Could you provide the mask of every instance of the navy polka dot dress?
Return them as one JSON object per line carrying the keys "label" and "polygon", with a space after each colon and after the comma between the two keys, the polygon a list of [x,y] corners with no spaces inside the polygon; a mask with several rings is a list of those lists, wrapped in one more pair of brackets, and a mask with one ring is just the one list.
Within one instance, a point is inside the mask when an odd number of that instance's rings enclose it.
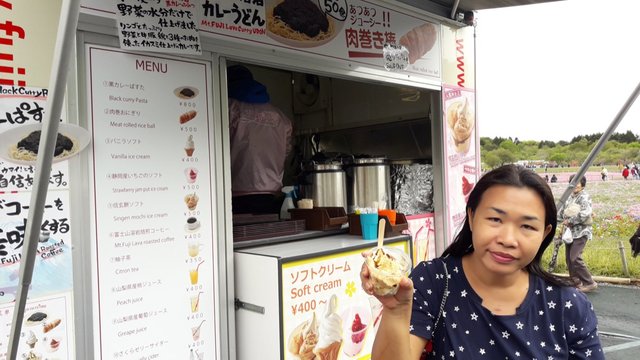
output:
{"label": "navy polka dot dress", "polygon": [[[605,359],[597,331],[597,320],[591,304],[585,295],[573,288],[555,286],[534,275],[530,275],[530,286],[525,299],[514,315],[495,315],[481,305],[483,300],[472,289],[463,272],[461,258],[450,257],[417,264],[410,276],[415,286],[410,330],[411,334],[427,339],[433,338],[433,351],[429,357],[435,359],[527,359],[541,360],[564,359]],[[440,309],[442,295],[445,288],[445,274],[443,262],[447,263],[449,293],[443,313],[435,331],[433,327]]]}

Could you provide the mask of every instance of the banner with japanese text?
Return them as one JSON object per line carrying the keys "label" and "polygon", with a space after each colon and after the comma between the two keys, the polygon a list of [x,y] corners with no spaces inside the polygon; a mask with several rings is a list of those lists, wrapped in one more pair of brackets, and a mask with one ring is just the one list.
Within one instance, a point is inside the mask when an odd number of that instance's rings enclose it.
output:
{"label": "banner with japanese text", "polygon": [[[6,135],[19,127],[41,123],[47,110],[46,104],[51,66],[58,25],[61,1],[8,0],[0,2],[0,10],[3,16],[3,31],[0,35],[3,47],[0,65],[3,69],[0,73],[0,157],[0,329],[0,359],[5,359],[16,293],[19,282],[20,261],[25,243],[25,225],[28,217],[35,173],[34,166],[10,161],[10,153],[18,144],[7,140]],[[24,323],[20,337],[18,352],[19,358],[35,358],[49,352],[56,358],[73,359],[75,350],[74,339],[72,248],[72,222],[70,218],[70,203],[68,165],[64,162],[53,165],[49,181],[49,191],[46,198],[33,276],[29,291]]]}
{"label": "banner with japanese text", "polygon": [[[327,350],[315,349],[333,353],[331,359],[369,359],[374,339],[379,326],[382,313],[382,305],[376,298],[365,293],[361,286],[359,274],[363,263],[361,250],[353,251],[290,262],[282,265],[282,307],[281,312],[283,328],[282,339],[283,339],[284,359],[299,359],[300,346],[294,345],[301,337],[301,332],[306,328],[310,328],[312,323],[321,324],[327,316],[333,313],[332,318],[341,320],[332,324],[336,329],[320,330],[318,343],[322,344],[327,331],[343,336],[332,339],[332,343],[326,343]],[[386,246],[398,248],[409,255],[410,251],[408,240],[386,245]],[[298,347],[298,354],[291,353]]]}
{"label": "banner with japanese text", "polygon": [[479,154],[477,147],[477,136],[475,106],[475,91],[452,86],[443,86],[443,123],[444,165],[446,207],[449,236],[447,240],[450,244],[464,220],[466,205],[468,197],[479,177],[476,158]]}
{"label": "banner with japanese text", "polygon": [[[441,79],[440,25],[429,22],[418,14],[409,10],[393,7],[384,2],[359,0],[306,0],[302,1],[264,0],[255,1],[233,0],[226,1],[200,0],[201,5],[196,7],[200,20],[199,28],[201,37],[211,37],[263,47],[269,49],[276,47],[291,50],[302,56],[311,56],[330,61],[345,61],[381,70],[385,69],[385,44],[400,44],[407,55],[408,65],[402,72],[437,81]],[[113,1],[83,0],[82,5],[84,11],[105,16],[116,16]],[[296,14],[305,13],[303,19]]]}

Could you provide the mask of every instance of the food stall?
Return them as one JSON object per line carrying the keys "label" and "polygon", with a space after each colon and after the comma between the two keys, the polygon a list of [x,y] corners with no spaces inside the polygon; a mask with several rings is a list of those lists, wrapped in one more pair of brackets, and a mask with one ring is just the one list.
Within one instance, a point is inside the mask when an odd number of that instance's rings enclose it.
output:
{"label": "food stall", "polygon": [[[279,1],[112,1],[84,0],[82,4],[60,133],[89,144],[85,150],[53,164],[34,279],[25,313],[19,352],[24,358],[111,359],[195,359],[300,358],[289,348],[290,337],[314,316],[329,308],[342,318],[344,339],[335,359],[367,358],[376,330],[379,306],[360,289],[358,277],[362,251],[375,245],[342,224],[318,230],[305,229],[283,236],[279,232],[239,242],[232,212],[227,81],[227,66],[241,63],[268,89],[272,104],[293,120],[294,153],[288,158],[282,185],[296,185],[301,193],[314,169],[304,165],[340,161],[349,180],[346,211],[372,206],[371,199],[402,211],[407,233],[392,233],[385,243],[413,256],[413,262],[431,258],[443,251],[464,216],[464,202],[480,173],[475,103],[474,27],[464,23],[453,3],[448,14],[435,7],[386,1],[349,0],[317,2],[298,0],[289,10]],[[2,82],[0,134],[40,122],[47,95],[47,74],[38,74],[51,55],[61,1],[42,3],[7,1],[16,41],[13,56],[0,59],[16,61],[12,80]],[[3,157],[0,167],[1,256],[0,311],[6,324],[10,324],[34,163]],[[293,29],[288,13],[300,11],[297,4],[321,16],[320,32]],[[370,198],[356,191],[370,182],[354,180],[356,174],[381,177],[382,190]],[[461,10],[478,8],[462,1]],[[2,326],[1,339],[8,335],[9,326]]]}

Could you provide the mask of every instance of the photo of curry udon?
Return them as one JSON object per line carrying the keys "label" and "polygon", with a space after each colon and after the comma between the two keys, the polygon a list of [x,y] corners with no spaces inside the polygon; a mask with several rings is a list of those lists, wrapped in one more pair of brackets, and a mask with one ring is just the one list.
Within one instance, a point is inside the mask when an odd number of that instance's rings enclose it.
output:
{"label": "photo of curry udon", "polygon": [[[37,130],[30,133],[19,141],[9,147],[9,157],[14,160],[33,161],[37,159],[39,144],[40,143],[41,131]],[[54,153],[54,157],[67,157],[77,152],[77,148],[76,143],[69,137],[59,133],[57,135]]]}
{"label": "photo of curry udon", "polygon": [[332,17],[326,15],[313,0],[273,0],[267,7],[267,29],[269,34],[276,40],[290,45],[309,46],[317,46],[325,43],[332,39],[337,35],[336,22]]}

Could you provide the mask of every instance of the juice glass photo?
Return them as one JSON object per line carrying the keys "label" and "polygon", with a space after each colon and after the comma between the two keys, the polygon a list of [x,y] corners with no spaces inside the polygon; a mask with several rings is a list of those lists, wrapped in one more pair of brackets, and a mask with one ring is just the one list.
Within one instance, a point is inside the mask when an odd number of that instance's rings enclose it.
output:
{"label": "juice glass photo", "polygon": [[199,271],[197,267],[190,270],[189,271],[190,278],[190,282],[192,285],[196,285],[198,282],[198,276]]}
{"label": "juice glass photo", "polygon": [[192,295],[190,298],[191,308],[191,312],[194,313],[198,312],[199,310],[199,300],[200,294],[203,292],[201,292],[196,295]]}

